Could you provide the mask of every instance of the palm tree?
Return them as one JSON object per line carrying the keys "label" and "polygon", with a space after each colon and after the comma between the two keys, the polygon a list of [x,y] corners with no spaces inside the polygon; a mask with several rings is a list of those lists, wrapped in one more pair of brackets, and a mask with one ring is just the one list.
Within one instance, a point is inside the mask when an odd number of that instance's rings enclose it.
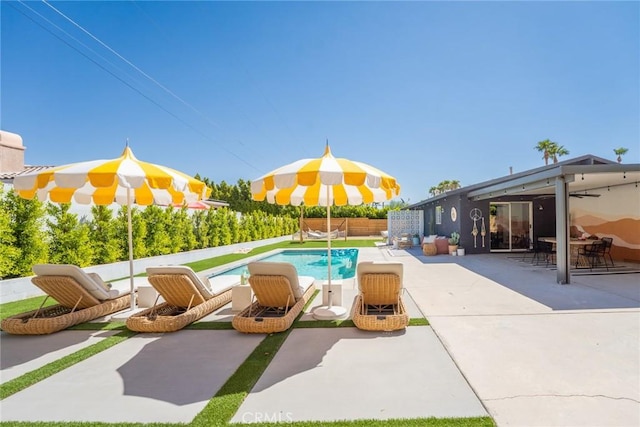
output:
{"label": "palm tree", "polygon": [[628,152],[628,148],[621,147],[613,150],[614,152],[617,156],[617,162],[620,163],[621,163],[622,159],[622,156],[626,154]]}
{"label": "palm tree", "polygon": [[553,143],[553,145],[550,150],[549,153],[552,157],[553,159],[553,163],[558,163],[558,157],[569,154],[569,152],[564,146]]}
{"label": "palm tree", "polygon": [[534,148],[538,151],[543,153],[543,158],[545,161],[545,165],[548,165],[548,161],[550,156],[550,150],[554,145],[556,146],[558,145],[554,142],[553,142],[548,139],[542,141],[541,142],[540,140]]}
{"label": "palm tree", "polygon": [[460,181],[456,180],[453,180],[449,182],[449,188],[450,190],[454,190],[460,188],[461,186]]}

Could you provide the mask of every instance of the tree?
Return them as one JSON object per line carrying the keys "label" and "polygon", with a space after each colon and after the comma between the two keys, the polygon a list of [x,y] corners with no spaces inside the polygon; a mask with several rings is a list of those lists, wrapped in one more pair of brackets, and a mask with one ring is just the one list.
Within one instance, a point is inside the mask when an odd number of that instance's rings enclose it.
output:
{"label": "tree", "polygon": [[48,227],[49,243],[49,262],[56,264],[71,264],[83,267],[91,265],[93,260],[93,248],[90,243],[89,232],[89,226],[85,223],[81,224],[78,220],[78,215],[69,212],[71,205],[70,203],[55,204],[51,203],[47,205],[47,212],[49,216],[46,222]]}
{"label": "tree", "polygon": [[622,156],[626,154],[628,152],[628,148],[621,147],[613,150],[615,154],[617,157],[617,162],[620,163],[622,162]]}
{"label": "tree", "polygon": [[550,158],[553,160],[553,163],[558,163],[558,157],[569,154],[569,151],[563,146],[555,142],[545,139],[547,140],[539,141],[535,148],[538,152],[543,152],[543,158],[545,161],[545,165],[547,165]]}
{"label": "tree", "polygon": [[146,233],[144,243],[146,248],[147,256],[152,256],[165,255],[171,253],[171,239],[169,230],[171,226],[170,215],[166,213],[173,209],[164,209],[154,205],[149,205],[141,212],[141,217],[146,226]]}
{"label": "tree", "polygon": [[20,253],[15,261],[13,273],[10,273],[8,277],[18,277],[32,275],[32,265],[47,262],[47,242],[46,235],[44,231],[43,223],[45,214],[43,204],[36,199],[32,200],[27,200],[19,197],[15,191],[10,191],[6,195],[3,201],[4,205],[9,213],[11,228],[15,245],[19,249]]}
{"label": "tree", "polygon": [[91,245],[93,246],[94,264],[103,264],[112,263],[122,259],[123,255],[117,236],[117,227],[116,220],[114,219],[112,210],[106,206],[98,205],[91,207],[92,219],[89,225],[89,233]]}
{"label": "tree", "polygon": [[[145,240],[147,232],[147,225],[142,217],[138,208],[132,207],[131,211],[132,233],[133,259],[143,258],[147,256],[147,251],[145,245]],[[119,210],[116,223],[116,236],[121,255],[121,260],[129,260],[128,231],[127,206],[123,205]]]}
{"label": "tree", "polygon": [[436,196],[445,192],[454,190],[459,188],[462,186],[458,180],[443,180],[436,186],[429,188],[429,192],[432,196]]}
{"label": "tree", "polygon": [[545,165],[548,165],[548,162],[551,155],[550,150],[554,145],[558,145],[556,143],[549,140],[549,139],[545,139],[547,140],[539,141],[535,147],[536,150],[543,153],[543,158],[545,161]]}
{"label": "tree", "polygon": [[554,144],[550,149],[549,154],[552,156],[553,160],[553,164],[558,163],[558,157],[569,154],[569,152],[564,146],[560,145],[558,145],[554,143]]}
{"label": "tree", "polygon": [[187,208],[184,207],[176,210],[171,210],[172,219],[171,220],[171,225],[169,228],[169,232],[171,240],[172,253],[177,252],[189,251],[196,248],[197,243],[192,220],[187,212]]}
{"label": "tree", "polygon": [[15,269],[15,264],[20,254],[20,250],[15,245],[16,240],[11,228],[11,217],[3,196],[3,184],[0,182],[0,280],[4,277],[11,276]]}

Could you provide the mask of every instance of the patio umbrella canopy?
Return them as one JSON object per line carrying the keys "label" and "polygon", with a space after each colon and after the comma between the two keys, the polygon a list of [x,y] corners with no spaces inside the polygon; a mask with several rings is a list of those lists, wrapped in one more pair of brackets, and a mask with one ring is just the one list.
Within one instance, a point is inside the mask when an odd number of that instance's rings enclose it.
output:
{"label": "patio umbrella canopy", "polygon": [[207,198],[211,190],[204,183],[176,170],[167,167],[139,161],[127,144],[121,156],[115,159],[90,161],[60,166],[36,172],[16,176],[13,183],[14,189],[19,196],[26,199],[32,199],[37,196],[38,200],[60,203],[71,203],[105,205],[116,203],[127,207],[131,300],[131,309],[134,309],[133,253],[132,240],[131,206],[135,204],[145,206],[154,204],[165,205],[190,203]]}
{"label": "patio umbrella canopy", "polygon": [[303,159],[279,168],[251,182],[251,193],[254,200],[284,205],[327,206],[328,258],[328,305],[319,307],[314,310],[314,317],[321,319],[333,319],[346,316],[346,308],[333,306],[331,286],[331,245],[330,206],[358,205],[368,203],[387,201],[399,195],[400,187],[395,178],[367,164],[333,156],[327,142],[323,157],[313,159]]}

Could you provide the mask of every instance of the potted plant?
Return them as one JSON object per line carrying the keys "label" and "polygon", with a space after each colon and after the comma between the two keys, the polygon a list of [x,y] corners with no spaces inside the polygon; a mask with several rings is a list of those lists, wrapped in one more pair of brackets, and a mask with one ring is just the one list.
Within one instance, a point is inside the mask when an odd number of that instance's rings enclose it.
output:
{"label": "potted plant", "polygon": [[452,232],[450,237],[448,240],[449,245],[448,248],[449,253],[456,256],[459,243],[460,234],[457,232]]}
{"label": "potted plant", "polygon": [[412,238],[412,242],[414,246],[419,246],[420,242],[420,239],[419,234],[415,233]]}

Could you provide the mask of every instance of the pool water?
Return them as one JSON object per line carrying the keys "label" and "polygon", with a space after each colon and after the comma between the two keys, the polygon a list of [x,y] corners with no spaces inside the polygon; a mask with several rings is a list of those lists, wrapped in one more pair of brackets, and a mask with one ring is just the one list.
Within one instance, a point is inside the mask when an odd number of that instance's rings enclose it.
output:
{"label": "pool water", "polygon": [[[304,276],[311,276],[319,280],[328,280],[328,258],[327,250],[286,250],[259,260],[267,262],[287,262],[294,265],[299,275]],[[331,254],[331,276],[332,280],[337,280],[353,278],[355,275],[358,253],[358,249],[352,248],[347,249],[332,249]],[[221,275],[240,275],[248,271],[245,265],[218,274]]]}

